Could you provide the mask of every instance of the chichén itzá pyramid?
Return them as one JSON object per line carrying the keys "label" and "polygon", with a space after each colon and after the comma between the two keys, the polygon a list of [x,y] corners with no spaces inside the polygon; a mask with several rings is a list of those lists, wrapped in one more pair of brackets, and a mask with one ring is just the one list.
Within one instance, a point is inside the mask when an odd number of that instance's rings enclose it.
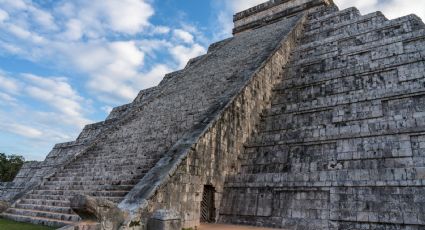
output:
{"label": "chich\u00e9n itz\u00e1 pyramid", "polygon": [[132,103],[115,108],[104,122],[87,125],[75,141],[56,145],[44,161],[25,164],[13,182],[0,184],[1,216],[9,219],[71,229],[174,230],[197,227],[202,221],[290,229],[322,230],[350,229],[415,230],[425,229],[425,25],[419,17],[410,15],[389,21],[380,11],[362,16],[356,8],[341,10],[330,0],[272,0],[234,15],[234,37],[212,44],[205,55],[192,59],[183,70],[167,74],[158,86],[141,91]]}

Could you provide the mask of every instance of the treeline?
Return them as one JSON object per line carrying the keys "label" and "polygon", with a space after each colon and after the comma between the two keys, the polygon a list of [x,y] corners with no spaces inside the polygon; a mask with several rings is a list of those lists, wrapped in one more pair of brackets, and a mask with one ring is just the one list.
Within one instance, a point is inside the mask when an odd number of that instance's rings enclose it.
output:
{"label": "treeline", "polygon": [[0,182],[8,182],[13,181],[13,180],[21,168],[25,161],[24,157],[23,156],[15,155],[7,155],[4,153],[0,153]]}

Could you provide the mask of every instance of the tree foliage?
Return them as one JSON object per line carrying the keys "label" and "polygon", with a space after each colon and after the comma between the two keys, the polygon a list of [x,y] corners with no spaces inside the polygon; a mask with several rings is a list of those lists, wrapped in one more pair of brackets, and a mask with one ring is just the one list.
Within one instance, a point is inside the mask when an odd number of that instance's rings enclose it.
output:
{"label": "tree foliage", "polygon": [[25,161],[23,156],[15,155],[7,155],[3,153],[0,153],[0,181],[2,182],[6,182],[13,181],[13,180],[21,168]]}

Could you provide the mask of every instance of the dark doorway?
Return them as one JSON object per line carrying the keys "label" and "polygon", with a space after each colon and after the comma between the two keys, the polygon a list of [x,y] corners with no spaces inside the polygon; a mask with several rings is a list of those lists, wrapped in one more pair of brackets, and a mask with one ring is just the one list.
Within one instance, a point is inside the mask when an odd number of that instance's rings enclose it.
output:
{"label": "dark doorway", "polygon": [[215,213],[214,200],[214,196],[215,190],[213,186],[209,185],[205,185],[204,187],[203,198],[201,204],[201,222],[206,223],[210,223],[215,222]]}

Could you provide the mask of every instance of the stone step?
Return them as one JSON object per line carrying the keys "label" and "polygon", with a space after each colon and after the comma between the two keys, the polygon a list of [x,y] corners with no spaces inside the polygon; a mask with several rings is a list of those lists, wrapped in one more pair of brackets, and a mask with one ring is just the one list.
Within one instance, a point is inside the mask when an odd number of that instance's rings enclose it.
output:
{"label": "stone step", "polygon": [[71,222],[75,222],[80,220],[79,216],[75,214],[67,214],[55,212],[47,211],[32,210],[26,209],[12,208],[10,208],[5,212],[12,215],[27,216],[41,218],[53,219],[61,221]]}
{"label": "stone step", "polygon": [[8,213],[2,213],[1,216],[7,219],[13,220],[19,222],[23,222],[35,224],[39,225],[43,225],[53,227],[62,227],[68,225],[73,224],[73,222],[67,221],[61,221],[61,220],[45,218],[30,216],[16,215]]}
{"label": "stone step", "polygon": [[111,197],[123,197],[129,192],[127,191],[118,190],[114,191],[100,191],[80,190],[71,190],[67,189],[69,190],[34,190],[29,194],[40,195],[48,195],[71,196],[76,194],[80,194],[92,196]]}
{"label": "stone step", "polygon": [[295,48],[293,52],[296,59],[303,58],[308,58],[327,53],[335,49],[336,46],[358,45],[367,44],[367,43],[385,39],[387,40],[407,33],[411,33],[419,30],[423,30],[425,27],[421,26],[411,25],[417,22],[416,18],[412,16],[407,16],[396,19],[386,21],[377,24],[373,24],[359,28],[354,28],[348,33],[344,33],[336,35],[330,35],[322,38],[322,39],[304,43]]}
{"label": "stone step", "polygon": [[[74,184],[64,183],[55,183],[51,185],[47,185],[47,184],[42,185],[37,189],[44,190],[63,190],[67,189],[72,190],[91,190],[93,191],[98,190],[103,191],[120,190],[124,190],[129,191],[135,186],[131,185],[113,185],[109,184],[103,185],[93,185],[92,183],[88,182],[84,184],[78,184],[78,182]],[[137,182],[132,182],[133,185]]]}
{"label": "stone step", "polygon": [[48,206],[52,206],[65,208],[69,208],[70,204],[69,200],[66,199],[60,200],[35,199],[24,198],[19,201],[19,204],[26,205],[31,205]]}
{"label": "stone step", "polygon": [[[372,39],[374,34],[380,31],[376,31],[368,32],[362,35],[350,36],[346,36],[337,41],[332,41],[328,44],[323,44],[316,48],[293,52],[293,57],[291,60],[291,65],[287,67],[288,73],[293,73],[300,68],[317,63],[321,61],[328,64],[335,63],[339,63],[340,65],[345,64],[340,62],[347,62],[346,59],[358,54],[374,51],[377,52],[372,56],[373,60],[378,60],[393,55],[388,52],[389,49],[385,50],[384,48],[393,46],[395,48],[404,49],[404,52],[408,53],[413,51],[409,51],[407,46],[411,41],[423,39],[425,35],[425,30],[423,29],[397,34],[383,38],[376,37],[376,39]],[[287,76],[291,78],[295,78],[295,76]],[[337,55],[338,59],[333,58]],[[381,55],[385,53],[385,57]],[[414,52],[418,50],[419,49],[415,49]]]}
{"label": "stone step", "polygon": [[[272,111],[268,114],[288,114],[311,113],[322,110],[329,109],[338,106],[349,105],[353,103],[366,103],[375,100],[380,100],[385,101],[398,99],[404,95],[406,97],[413,97],[422,96],[425,92],[425,79],[420,79],[422,80],[414,83],[406,83],[400,84],[398,88],[381,89],[382,92],[378,92],[371,90],[357,90],[349,92],[350,93],[323,97],[318,97],[314,99],[300,102],[288,102],[283,98],[278,98],[273,100]],[[348,97],[347,101],[340,100],[343,96]],[[420,116],[422,114],[416,114]]]}
{"label": "stone step", "polygon": [[69,204],[66,205],[68,206],[59,206],[39,205],[23,203],[18,202],[15,206],[15,208],[22,209],[34,210],[45,211],[51,211],[59,213],[70,214],[75,214],[69,206]]}
{"label": "stone step", "polygon": [[109,164],[110,165],[133,165],[142,164],[150,160],[150,161],[154,160],[153,158],[149,157],[140,156],[136,157],[130,157],[122,156],[120,157],[125,157],[124,159],[119,157],[120,156],[115,156],[111,157],[102,157],[85,159],[81,162],[77,161],[73,165],[80,167],[84,167],[84,166],[96,164],[97,165],[105,165]]}
{"label": "stone step", "polygon": [[425,168],[383,168],[385,169],[361,170],[363,169],[351,170],[334,170],[310,172],[282,172],[272,173],[240,174],[229,176],[227,177],[225,187],[277,187],[306,186],[310,187],[349,186],[371,186],[375,187],[386,186],[421,186],[425,184],[425,180],[421,179],[417,175],[417,171],[424,172]]}
{"label": "stone step", "polygon": [[376,91],[377,89],[388,88],[393,88],[397,85],[414,81],[421,81],[422,75],[419,71],[425,66],[425,61],[418,61],[418,62],[399,65],[392,68],[384,69],[381,71],[366,73],[359,76],[352,75],[348,76],[335,76],[341,71],[332,71],[332,76],[330,75],[325,76],[321,79],[315,79],[315,82],[309,83],[305,81],[292,82],[300,85],[292,88],[283,88],[283,85],[279,85],[275,90],[274,101],[283,101],[287,104],[312,100],[322,97],[340,95],[358,90],[365,90]]}
{"label": "stone step", "polygon": [[309,21],[318,20],[321,18],[334,13],[340,11],[337,6],[321,6],[323,7],[318,7],[317,10],[310,12],[307,16]]}
{"label": "stone step", "polygon": [[[348,103],[340,105],[337,105],[304,113],[286,113],[276,108],[280,108],[281,107],[276,107],[264,114],[262,122],[259,125],[259,130],[269,131],[272,130],[289,130],[301,128],[320,128],[329,125],[338,124],[342,122],[353,122],[361,120],[366,121],[380,118],[389,117],[389,115],[385,114],[384,107],[382,100],[377,99],[368,101],[355,103]],[[422,117],[419,113],[414,116],[417,118]],[[411,114],[412,117],[414,115],[413,110]]]}
{"label": "stone step", "polygon": [[[425,36],[425,30],[421,29],[413,32],[408,32],[392,37],[373,41],[350,44],[333,44],[329,49],[322,52],[314,52],[314,55],[309,53],[308,57],[297,57],[292,59],[290,67],[286,68],[291,71],[295,71],[306,66],[312,65],[319,62],[324,62],[327,66],[322,70],[329,70],[346,67],[349,64],[347,59],[355,55],[368,52],[371,53],[371,60],[375,61],[403,53],[410,53],[406,50],[403,50],[404,44],[414,40],[424,40]],[[346,40],[357,39],[356,37],[350,36]],[[419,47],[412,52],[416,52],[421,50]],[[338,56],[338,59],[334,58]]]}
{"label": "stone step", "polygon": [[414,15],[409,15],[399,18],[392,20],[387,20],[380,12],[376,12],[361,17],[347,23],[347,22],[337,24],[328,26],[322,27],[316,31],[310,32],[306,32],[305,36],[302,40],[302,45],[298,49],[304,48],[304,45],[318,41],[322,43],[326,43],[328,38],[333,37],[337,38],[340,36],[348,35],[352,35],[359,32],[357,30],[372,29],[376,27],[388,26],[388,34],[383,34],[381,35],[375,34],[375,37],[380,36],[381,38],[395,36],[393,35],[398,34],[402,31],[407,32],[414,31],[420,29],[424,29],[425,25],[420,18]]}
{"label": "stone step", "polygon": [[301,45],[303,45],[316,41],[315,39],[325,39],[329,37],[349,33],[356,33],[358,29],[362,29],[367,28],[381,24],[388,20],[382,13],[378,12],[374,12],[360,17],[349,18],[346,20],[335,24],[324,26],[314,30],[306,32],[301,40]]}
{"label": "stone step", "polygon": [[[377,75],[373,74],[360,77],[350,77],[343,83],[335,83],[334,86],[341,86],[340,91],[334,92],[332,88],[327,87],[321,89],[312,87],[310,93],[308,90],[298,89],[305,94],[285,95],[276,95],[272,100],[272,109],[265,113],[264,117],[284,115],[291,115],[299,117],[303,114],[314,113],[325,111],[335,111],[341,108],[343,112],[354,103],[364,104],[377,103],[371,107],[380,110],[382,101],[394,100],[402,97],[404,92],[407,96],[416,97],[422,95],[425,88],[425,79],[422,78],[411,81],[401,81],[402,76],[396,75],[394,71],[390,71],[385,74]],[[386,77],[385,81],[379,83],[380,91],[377,90],[377,84],[369,84],[365,82],[376,80],[380,77]],[[376,115],[371,114],[367,116],[365,114],[362,118],[372,117],[376,117]],[[347,84],[355,81],[357,79],[357,85],[351,85]],[[399,86],[400,87],[392,87],[389,82]],[[324,93],[329,90],[329,94]]]}
{"label": "stone step", "polygon": [[[44,185],[49,186],[48,188],[50,188],[50,186],[58,186],[59,189],[65,186],[66,188],[74,186],[87,186],[99,188],[111,186],[129,186],[133,187],[136,183],[138,183],[140,179],[132,179],[126,178],[126,179],[114,181],[105,180],[95,181],[89,181],[91,180],[85,181],[81,181],[57,180],[59,179],[44,182]],[[53,177],[49,179],[53,179],[55,177]]]}
{"label": "stone step", "polygon": [[137,179],[142,179],[144,175],[145,174],[141,174],[139,175],[117,175],[111,176],[113,175],[101,176],[77,176],[73,177],[63,176],[56,176],[48,179],[51,181],[64,181],[75,182],[84,181],[103,182],[103,181],[107,182],[111,182],[107,184],[116,184],[122,182],[120,181],[125,181]]}
{"label": "stone step", "polygon": [[131,168],[127,169],[117,170],[110,170],[112,171],[107,170],[103,170],[94,168],[93,170],[85,171],[82,170],[78,171],[77,170],[73,171],[65,170],[67,171],[62,171],[54,175],[57,177],[84,177],[91,176],[95,177],[100,176],[106,176],[104,177],[116,175],[118,174],[131,176],[136,175],[142,175],[148,172],[148,168],[135,168],[131,169]]}
{"label": "stone step", "polygon": [[358,122],[344,125],[344,126],[329,125],[325,127],[313,128],[306,129],[301,128],[290,130],[277,130],[263,131],[257,136],[253,138],[247,143],[246,142],[245,147],[260,147],[278,145],[294,145],[302,143],[308,144],[321,143],[325,141],[331,142],[348,139],[352,139],[381,136],[384,135],[409,134],[422,133],[425,128],[425,118],[420,119],[413,119],[406,121],[391,121],[385,119],[367,123]]}
{"label": "stone step", "polygon": [[69,199],[73,196],[67,196],[49,195],[45,195],[33,194],[29,193],[24,196],[24,199],[33,199],[50,200],[65,200],[69,201]]}
{"label": "stone step", "polygon": [[323,27],[340,23],[353,20],[362,16],[359,10],[355,7],[351,7],[340,11],[333,12],[323,16],[316,19],[311,19],[307,22],[305,30],[306,33],[312,33],[317,30]]}
{"label": "stone step", "polygon": [[[424,157],[412,159],[412,157],[396,157],[389,153],[381,152],[376,154],[372,152],[362,152],[358,154],[359,159],[338,159],[346,156],[337,153],[333,150],[328,148],[318,149],[309,149],[298,146],[298,148],[289,148],[285,151],[279,151],[273,152],[272,148],[261,148],[257,148],[256,154],[252,154],[245,153],[244,159],[241,162],[241,174],[279,173],[300,172],[318,173],[335,169],[354,170],[376,170],[389,168],[390,169],[401,169],[417,167],[421,167],[423,165],[415,163],[420,160],[423,161]],[[263,151],[261,149],[266,149],[270,152]],[[252,152],[249,148],[246,152]]]}
{"label": "stone step", "polygon": [[131,162],[131,160],[144,159],[156,158],[156,154],[152,153],[153,154],[143,153],[144,154],[138,153],[115,153],[103,152],[99,150],[100,151],[93,153],[95,154],[90,154],[79,159],[84,160],[84,161],[78,162],[78,161],[75,163],[84,163],[85,161],[86,160],[90,161],[97,160],[116,160],[119,162]]}
{"label": "stone step", "polygon": [[122,165],[114,163],[106,164],[101,163],[99,164],[96,163],[92,164],[87,163],[83,165],[75,165],[71,167],[68,167],[62,170],[62,172],[69,172],[73,173],[78,172],[94,172],[98,171],[105,172],[113,172],[126,170],[127,171],[138,169],[144,169],[152,167],[155,164],[152,162],[148,162],[144,161],[146,162],[135,164],[124,164]]}
{"label": "stone step", "polygon": [[[304,73],[301,77],[295,78],[297,77],[286,78],[283,83],[278,85],[275,87],[276,91],[288,91],[295,90],[299,88],[312,86],[323,83],[330,82],[343,78],[350,77],[357,75],[362,76],[366,75],[384,73],[398,68],[404,65],[410,65],[415,63],[424,61],[423,55],[425,55],[425,50],[418,50],[418,52],[412,53],[405,53],[393,56],[386,57],[386,58],[358,65],[351,68],[343,67],[326,70],[317,70],[316,72]],[[295,70],[287,73],[291,76],[297,76],[301,73],[297,74]],[[317,68],[324,68],[324,63],[316,63]]]}
{"label": "stone step", "polygon": [[65,169],[70,170],[79,170],[83,169],[86,170],[88,166],[101,169],[103,168],[108,169],[113,169],[116,167],[122,167],[120,168],[129,167],[149,167],[157,162],[157,159],[151,159],[147,158],[141,159],[140,158],[136,160],[131,160],[129,163],[127,159],[127,161],[123,162],[112,159],[106,160],[108,159],[102,159],[90,161],[90,160],[85,161],[81,163],[77,162],[73,164],[66,167]]}
{"label": "stone step", "polygon": [[[32,194],[26,194],[24,197],[24,199],[48,200],[52,200],[52,201],[56,200],[56,201],[60,200],[64,200],[69,201],[70,197],[71,198],[73,197],[70,195],[50,195]],[[117,203],[123,199],[123,197],[122,196],[118,197],[105,197],[97,196],[97,198],[103,199],[107,199],[113,202],[115,202]]]}

